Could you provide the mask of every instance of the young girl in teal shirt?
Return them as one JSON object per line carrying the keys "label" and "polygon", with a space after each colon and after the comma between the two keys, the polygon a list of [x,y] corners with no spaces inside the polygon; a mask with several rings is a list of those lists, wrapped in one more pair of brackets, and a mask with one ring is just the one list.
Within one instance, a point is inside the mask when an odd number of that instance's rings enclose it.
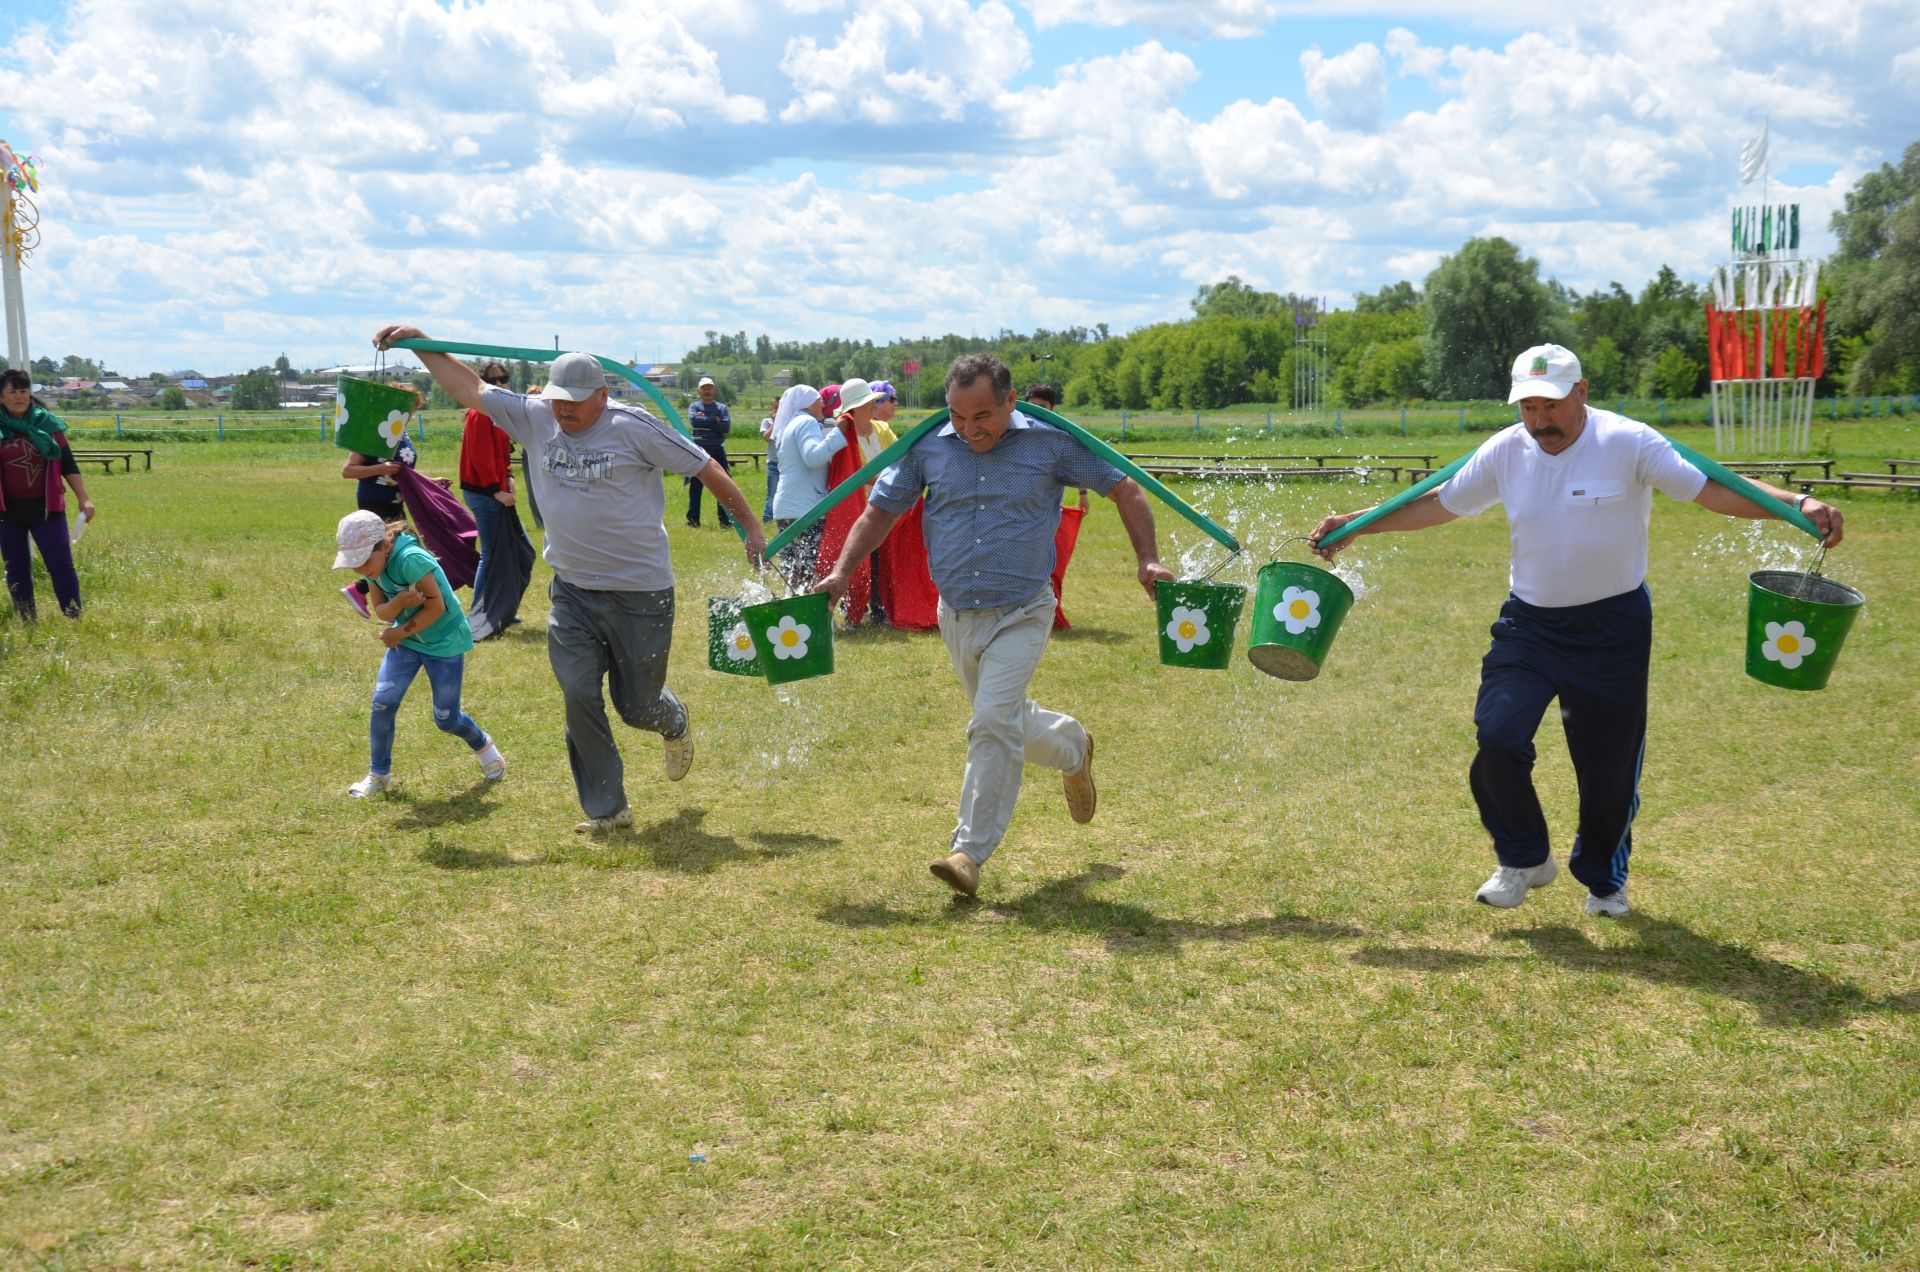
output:
{"label": "young girl in teal shirt", "polygon": [[389,789],[396,712],[415,676],[424,669],[430,682],[435,725],[459,737],[472,748],[488,780],[501,780],[507,763],[491,739],[460,707],[465,653],[475,647],[468,621],[437,560],[399,523],[385,523],[377,513],[362,510],[348,515],[338,524],[335,568],[350,568],[369,582],[368,601],[375,617],[390,624],[380,634],[386,650],[373,695],[370,722],[371,757],[368,775],[348,788],[350,796],[361,798]]}

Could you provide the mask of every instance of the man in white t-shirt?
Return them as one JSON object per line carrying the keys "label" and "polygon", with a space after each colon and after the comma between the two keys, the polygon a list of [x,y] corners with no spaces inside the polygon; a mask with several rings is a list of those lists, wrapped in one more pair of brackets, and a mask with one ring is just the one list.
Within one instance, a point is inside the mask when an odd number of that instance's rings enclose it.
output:
{"label": "man in white t-shirt", "polygon": [[[616,711],[629,726],[658,733],[664,740],[666,776],[677,781],[692,767],[693,745],[687,709],[665,684],[674,615],[674,582],[664,518],[663,472],[700,479],[744,529],[749,564],[757,567],[766,537],[722,463],[662,421],[636,408],[610,403],[602,367],[590,354],[566,353],[553,361],[546,386],[536,397],[486,385],[470,367],[445,353],[415,351],[423,365],[460,405],[484,413],[526,451],[530,486],[544,517],[544,558],[553,569],[547,643],[550,662],[564,698],[569,762],[586,819],[574,829],[592,834],[632,825],[622,762],[605,709],[603,685],[610,690]],[[387,326],[373,340],[382,350],[398,339],[425,339],[417,327]]]}
{"label": "man in white t-shirt", "polygon": [[[1588,888],[1587,914],[1618,917],[1628,913],[1626,885],[1646,727],[1652,603],[1645,584],[1652,491],[1734,517],[1765,519],[1773,514],[1715,483],[1683,459],[1664,436],[1647,425],[1587,405],[1587,387],[1576,356],[1555,344],[1529,348],[1514,363],[1509,401],[1520,407],[1520,422],[1492,436],[1447,483],[1356,533],[1424,529],[1503,504],[1511,525],[1510,594],[1494,624],[1474,716],[1479,747],[1470,772],[1471,789],[1500,863],[1475,900],[1510,909],[1557,876],[1545,819],[1531,780],[1535,735],[1549,702],[1557,697],[1579,788],[1579,825],[1568,868]],[[1833,546],[1842,538],[1842,514],[1820,501],[1756,482],[1765,491],[1802,509]],[[1368,510],[1326,517],[1308,537],[1315,552],[1327,560],[1355,535],[1324,551],[1321,539]]]}

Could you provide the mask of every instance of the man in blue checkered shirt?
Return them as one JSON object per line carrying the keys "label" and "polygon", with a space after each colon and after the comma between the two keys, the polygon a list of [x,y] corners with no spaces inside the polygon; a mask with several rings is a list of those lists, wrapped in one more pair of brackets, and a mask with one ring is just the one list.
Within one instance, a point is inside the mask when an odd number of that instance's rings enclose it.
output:
{"label": "man in blue checkered shirt", "polygon": [[1062,771],[1068,809],[1075,822],[1089,822],[1095,813],[1092,735],[1073,717],[1042,708],[1026,695],[1051,632],[1055,600],[1049,583],[1063,490],[1088,487],[1113,499],[1138,559],[1138,580],[1151,597],[1156,580],[1174,577],[1159,561],[1153,514],[1139,486],[1060,429],[1016,411],[1010,370],[996,356],[967,355],[955,361],[944,383],[951,422],[925,437],[879,477],[833,571],[818,586],[838,603],[849,585],[849,570],[878,548],[898,519],[925,493],[923,524],[932,578],[940,593],[939,627],[956,671],[972,705],[967,761],[950,853],[930,865],[932,873],[961,894],[975,895],[981,866],[1005,838],[1027,761]]}

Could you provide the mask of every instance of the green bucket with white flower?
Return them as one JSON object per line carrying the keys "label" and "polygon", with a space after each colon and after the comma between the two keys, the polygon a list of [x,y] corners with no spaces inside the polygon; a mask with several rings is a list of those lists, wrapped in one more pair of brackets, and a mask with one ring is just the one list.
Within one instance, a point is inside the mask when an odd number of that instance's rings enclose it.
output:
{"label": "green bucket with white flower", "polygon": [[735,598],[709,597],[708,602],[709,630],[708,664],[711,669],[725,674],[758,677],[764,675],[764,668],[750,636],[748,627],[742,616],[744,604]]}
{"label": "green bucket with white flower", "polygon": [[1847,634],[1866,598],[1860,591],[1817,574],[1764,569],[1750,574],[1746,675],[1769,685],[1796,690],[1819,690],[1826,686]]}
{"label": "green bucket with white flower", "polygon": [[1160,662],[1167,666],[1202,669],[1223,669],[1230,665],[1235,629],[1245,603],[1247,590],[1244,586],[1196,580],[1186,581],[1160,580],[1154,585],[1158,609]]}
{"label": "green bucket with white flower", "polygon": [[831,617],[827,593],[809,592],[746,607],[740,612],[768,682],[775,685],[831,674],[834,669]]}
{"label": "green bucket with white flower", "polygon": [[421,399],[416,390],[341,375],[337,381],[338,397],[333,425],[335,446],[378,458],[390,458],[394,453],[412,415],[419,407]]}
{"label": "green bucket with white flower", "polygon": [[1308,564],[1274,561],[1259,571],[1250,631],[1249,661],[1266,674],[1285,680],[1310,681],[1320,673],[1340,625],[1355,600],[1351,589],[1332,573]]}

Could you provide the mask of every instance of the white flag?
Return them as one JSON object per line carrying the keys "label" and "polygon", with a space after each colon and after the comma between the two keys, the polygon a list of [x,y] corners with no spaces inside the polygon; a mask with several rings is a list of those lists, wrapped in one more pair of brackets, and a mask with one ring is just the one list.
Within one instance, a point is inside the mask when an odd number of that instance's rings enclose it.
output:
{"label": "white flag", "polygon": [[1740,157],[1740,167],[1743,184],[1750,183],[1759,177],[1766,166],[1768,143],[1768,126],[1765,122],[1759,133],[1743,146]]}

